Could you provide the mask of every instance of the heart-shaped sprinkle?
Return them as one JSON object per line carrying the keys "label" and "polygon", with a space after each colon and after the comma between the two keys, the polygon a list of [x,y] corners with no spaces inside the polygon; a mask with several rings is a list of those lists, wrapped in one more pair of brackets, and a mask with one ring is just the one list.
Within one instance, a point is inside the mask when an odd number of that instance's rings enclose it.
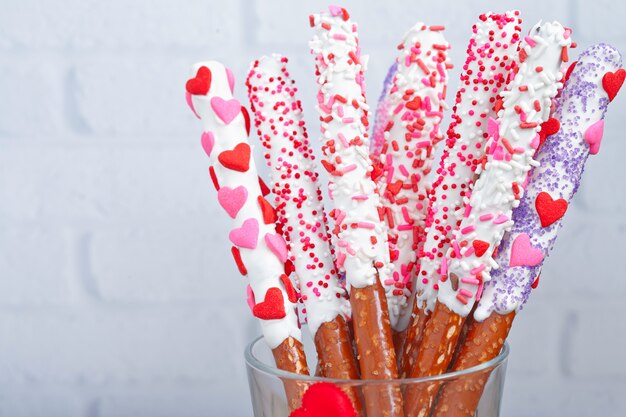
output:
{"label": "heart-shaped sprinkle", "polygon": [[226,66],[226,71],[227,79],[231,93],[234,94],[235,78],[233,73],[231,69],[227,67]]}
{"label": "heart-shaped sprinkle", "polygon": [[280,279],[284,286],[290,302],[292,303],[296,303],[297,301],[297,293],[293,286],[293,285],[291,281],[287,275],[283,274],[281,274]]}
{"label": "heart-shaped sprinkle", "polygon": [[235,246],[231,247],[231,249],[232,254],[238,269],[241,274],[241,275],[246,276],[247,274],[247,268],[246,268],[244,263],[243,263],[239,249]]}
{"label": "heart-shaped sprinkle", "polygon": [[240,103],[237,99],[233,99],[225,100],[220,97],[212,97],[210,103],[212,108],[215,113],[219,119],[221,119],[223,123],[227,125],[231,123],[236,117],[240,112],[242,107]]}
{"label": "heart-shaped sprinkle", "polygon": [[277,256],[281,263],[284,263],[287,259],[288,253],[286,244],[282,236],[277,234],[273,234],[267,233],[264,238],[266,243],[270,250]]}
{"label": "heart-shaped sprinkle", "polygon": [[209,92],[211,84],[211,80],[212,76],[210,69],[205,66],[201,66],[198,70],[195,77],[188,80],[186,84],[186,91],[192,95],[205,95]]}
{"label": "heart-shaped sprinkle", "polygon": [[624,82],[626,75],[626,71],[622,68],[614,73],[610,71],[603,75],[602,81],[602,85],[608,96],[610,102],[613,100],[622,86]]}
{"label": "heart-shaped sprinkle", "polygon": [[489,247],[489,243],[478,239],[477,239],[472,242],[472,243],[475,253],[475,255],[479,257],[483,256],[486,251],[487,251]]}
{"label": "heart-shaped sprinkle", "polygon": [[575,61],[571,63],[566,72],[564,78],[563,82],[565,83],[570,77],[577,63],[577,61]]}
{"label": "heart-shaped sprinkle", "polygon": [[285,263],[284,270],[286,275],[288,276],[295,271],[295,267],[292,261],[288,259]]}
{"label": "heart-shaped sprinkle", "polygon": [[351,401],[347,394],[334,384],[326,382],[320,382],[311,385],[303,395],[301,408],[294,410],[289,417],[357,417],[357,414]]}
{"label": "heart-shaped sprinkle", "polygon": [[262,212],[264,224],[272,224],[276,223],[277,219],[276,213],[274,209],[268,201],[262,196],[258,196],[257,199]]}
{"label": "heart-shaped sprinkle", "polygon": [[235,188],[231,188],[227,186],[223,186],[218,192],[218,200],[219,204],[223,207],[230,217],[234,219],[247,200],[248,192],[245,186],[239,186]]}
{"label": "heart-shaped sprinkle", "polygon": [[219,162],[225,167],[232,170],[240,172],[246,172],[249,168],[250,159],[251,151],[250,146],[246,143],[240,143],[232,150],[227,150],[220,153],[218,157]]}
{"label": "heart-shaped sprinkle", "polygon": [[193,113],[196,117],[196,118],[201,119],[197,112],[196,111],[194,105],[193,106],[192,96],[189,92],[185,92],[185,96],[187,104]]}
{"label": "heart-shaped sprinkle", "polygon": [[584,139],[589,146],[589,153],[592,155],[596,155],[599,151],[601,143],[603,137],[604,125],[604,120],[599,120],[587,128],[584,134]]}
{"label": "heart-shaped sprinkle", "polygon": [[510,267],[521,266],[525,266],[532,267],[540,264],[543,259],[543,255],[540,249],[535,248],[531,245],[530,238],[527,233],[522,233],[516,237],[512,244],[510,260]]}
{"label": "heart-shaped sprinkle", "polygon": [[215,143],[215,141],[213,133],[209,131],[205,132],[203,132],[201,138],[201,144],[206,154],[210,157],[213,148]]}
{"label": "heart-shaped sprinkle", "polygon": [[553,118],[549,118],[547,121],[541,124],[541,128],[539,132],[539,139],[540,141],[539,146],[541,146],[549,136],[556,134],[560,128],[560,123],[557,119]]}
{"label": "heart-shaped sprinkle", "polygon": [[262,179],[261,177],[258,178],[261,191],[263,197],[267,196],[271,192],[269,188]]}
{"label": "heart-shaped sprinkle", "polygon": [[251,123],[250,118],[248,111],[245,106],[242,106],[241,109],[242,114],[243,114],[247,136],[251,135],[250,134]]}
{"label": "heart-shaped sprinkle", "polygon": [[254,316],[260,319],[266,320],[283,319],[286,315],[282,291],[276,287],[270,287],[267,291],[263,302],[255,304],[252,311]]}
{"label": "heart-shaped sprinkle", "polygon": [[548,227],[563,217],[568,207],[567,201],[561,198],[561,199],[554,200],[548,192],[540,192],[536,198],[535,203],[535,207],[540,219],[542,227]]}
{"label": "heart-shaped sprinkle", "polygon": [[220,188],[218,180],[214,169],[212,165],[211,167],[210,165],[209,170],[210,177],[214,186],[217,191],[219,191]]}
{"label": "heart-shaped sprinkle", "polygon": [[257,220],[253,218],[249,218],[244,221],[241,227],[232,229],[229,235],[229,239],[233,244],[242,248],[255,249],[257,245],[258,236],[259,230],[259,225]]}
{"label": "heart-shaped sprinkle", "polygon": [[405,105],[408,109],[416,111],[420,109],[421,105],[421,97],[419,96],[417,96],[412,99],[412,100],[407,102]]}
{"label": "heart-shaped sprinkle", "polygon": [[536,278],[531,285],[532,290],[537,288],[539,284],[540,278],[541,275],[539,274]]}
{"label": "heart-shaped sprinkle", "polygon": [[493,139],[496,140],[499,138],[499,126],[500,126],[499,122],[495,119],[490,117],[488,120],[487,127],[488,136],[491,138],[495,138]]}
{"label": "heart-shaped sprinkle", "polygon": [[247,290],[247,303],[251,311],[254,311],[255,303],[256,305],[255,297],[254,293],[250,285],[247,285],[246,292]]}

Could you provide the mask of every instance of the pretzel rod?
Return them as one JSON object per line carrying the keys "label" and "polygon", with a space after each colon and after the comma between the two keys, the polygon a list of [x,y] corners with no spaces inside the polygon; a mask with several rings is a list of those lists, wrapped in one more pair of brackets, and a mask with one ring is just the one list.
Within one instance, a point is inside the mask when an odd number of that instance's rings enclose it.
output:
{"label": "pretzel rod", "polygon": [[[379,215],[380,199],[371,176],[372,166],[369,156],[367,130],[368,109],[364,94],[363,58],[360,53],[356,24],[352,23],[346,10],[336,6],[329,6],[330,13],[313,14],[309,20],[316,33],[310,44],[316,63],[316,73],[319,86],[318,103],[324,144],[322,148],[324,159],[322,163],[330,175],[329,190],[336,206],[330,215],[335,221],[337,264],[341,271],[345,271],[353,314],[353,327],[362,379],[394,379],[398,377],[387,303],[382,283],[391,276],[385,226]],[[400,387],[382,385],[364,388],[367,417],[403,416]]]}
{"label": "pretzel rod", "polygon": [[398,64],[395,60],[389,69],[383,83],[383,88],[379,98],[375,114],[372,138],[370,145],[370,157],[374,162],[378,162],[380,160],[380,156],[385,140],[385,128],[389,120],[389,93],[393,79],[396,73]]}
{"label": "pretzel rod", "polygon": [[415,363],[424,329],[435,305],[439,278],[442,273],[441,266],[449,249],[452,232],[460,222],[463,199],[474,182],[476,167],[483,156],[487,137],[486,119],[496,117],[496,107],[501,91],[505,88],[516,65],[517,45],[520,39],[521,21],[518,11],[511,11],[503,14],[489,13],[482,15],[472,29],[473,34],[467,49],[468,53],[461,76],[461,88],[457,91],[451,123],[448,130],[446,144],[429,198],[429,211],[426,220],[426,232],[418,248],[419,274],[416,283],[416,295],[400,368],[402,375],[408,375]]}
{"label": "pretzel rod", "polygon": [[[483,284],[490,279],[490,270],[497,265],[491,255],[500,242],[504,233],[512,227],[511,212],[518,205],[523,193],[523,185],[529,170],[538,164],[532,158],[539,143],[538,132],[542,123],[548,119],[552,99],[562,87],[560,67],[567,56],[567,47],[571,44],[570,31],[565,29],[557,22],[536,24],[520,45],[520,65],[517,74],[502,94],[503,101],[497,122],[491,119],[486,153],[488,161],[477,167],[477,172],[484,170],[474,185],[471,196],[466,204],[460,226],[455,232],[452,242],[451,261],[447,269],[447,275],[440,280],[437,305],[426,327],[415,369],[412,375],[437,375],[445,371],[449,364],[464,322],[476,299],[480,299]],[[418,395],[406,395],[407,410],[415,410],[417,416],[425,415],[430,411],[435,391],[422,390]]]}
{"label": "pretzel rod", "polygon": [[[491,281],[487,283],[474,315],[474,321],[470,327],[467,342],[461,348],[459,359],[452,369],[461,370],[490,360],[498,355],[507,336],[515,316],[525,303],[538,282],[541,267],[553,248],[565,214],[570,203],[579,186],[587,158],[599,151],[604,125],[604,118],[609,104],[623,83],[626,72],[621,67],[621,56],[617,50],[607,44],[600,44],[589,48],[581,54],[557,102],[553,117],[560,122],[561,129],[554,135],[549,137],[538,149],[536,159],[540,165],[530,173],[527,187],[518,207],[513,212],[513,227],[504,238],[496,258],[500,268],[493,272]],[[435,413],[436,417],[453,416],[472,416],[477,405],[488,376],[487,374],[475,379],[464,379],[452,382],[444,387]]]}
{"label": "pretzel rod", "polygon": [[[289,249],[289,259],[294,265],[304,307],[301,311],[307,315],[309,329],[315,343],[322,376],[341,379],[358,379],[357,365],[344,315],[349,315],[350,309],[345,289],[339,281],[330,244],[330,237],[323,205],[314,156],[308,140],[308,136],[303,118],[301,102],[297,98],[297,89],[287,70],[287,58],[275,55],[269,57],[263,57],[253,63],[246,82],[258,135],[266,151],[265,157],[269,166],[278,219]],[[357,392],[348,390],[357,410],[361,408]]]}
{"label": "pretzel rod", "polygon": [[384,142],[380,157],[382,168],[375,171],[377,175],[372,177],[378,184],[384,209],[384,218],[387,222],[392,268],[392,277],[384,282],[388,301],[392,328],[399,332],[406,330],[410,318],[412,289],[416,270],[416,255],[418,243],[422,236],[427,212],[428,175],[431,169],[435,145],[443,138],[439,129],[445,106],[444,100],[447,87],[447,71],[451,66],[446,53],[450,47],[443,35],[443,26],[427,26],[419,22],[409,30],[398,48],[397,69],[389,92],[388,109],[388,120],[384,133]]}
{"label": "pretzel rod", "polygon": [[[265,340],[273,352],[277,366],[281,369],[301,374],[308,374],[296,309],[296,293],[284,271],[287,254],[285,242],[275,229],[276,216],[273,208],[262,195],[255,164],[251,156],[251,148],[247,138],[249,133],[249,119],[246,109],[233,97],[234,77],[230,70],[214,60],[194,65],[194,77],[187,82],[187,101],[192,111],[203,122],[204,130],[200,141],[211,162],[210,173],[217,191],[218,202],[232,220],[233,228],[228,237],[233,245],[232,252],[240,271],[249,278],[249,301],[253,315],[259,319]],[[286,388],[290,408],[297,408],[301,397],[300,385],[287,383]]]}

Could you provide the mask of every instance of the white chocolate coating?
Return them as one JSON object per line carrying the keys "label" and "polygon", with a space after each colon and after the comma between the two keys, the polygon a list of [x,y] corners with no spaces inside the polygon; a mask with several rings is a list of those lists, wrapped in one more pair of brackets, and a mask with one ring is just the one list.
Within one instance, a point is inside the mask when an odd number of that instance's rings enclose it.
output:
{"label": "white chocolate coating", "polygon": [[290,250],[290,259],[294,265],[304,307],[299,312],[306,314],[309,330],[314,337],[321,323],[332,321],[339,315],[350,316],[350,307],[345,289],[338,279],[319,185],[315,157],[310,147],[295,83],[290,77],[287,68],[287,59],[279,55],[265,56],[254,62],[247,79],[248,92],[259,136],[266,150],[265,154],[270,171],[271,185],[274,194],[278,218]]}
{"label": "white chocolate coating", "polygon": [[390,268],[386,227],[379,214],[380,200],[375,183],[371,179],[372,164],[368,153],[367,114],[369,109],[364,96],[364,60],[360,53],[356,24],[352,23],[343,9],[331,6],[331,14],[324,13],[311,16],[311,24],[316,32],[310,44],[312,52],[315,56],[319,89],[317,108],[320,112],[324,159],[322,163],[330,174],[329,189],[336,208],[329,214],[335,221],[336,248],[337,266],[345,272],[348,287],[364,288],[374,284],[378,275],[382,283],[390,276]]}
{"label": "white chocolate coating", "polygon": [[[194,112],[201,118],[205,133],[210,132],[214,140],[209,156],[221,190],[236,189],[241,186],[247,191],[244,205],[225,197],[223,206],[231,201],[230,207],[236,206],[237,210],[232,222],[234,229],[244,226],[245,222],[258,225],[258,231],[255,238],[254,228],[247,228],[237,236],[231,233],[231,239],[256,248],[239,247],[241,258],[247,269],[250,283],[257,305],[265,300],[266,293],[271,288],[279,288],[282,295],[282,307],[286,315],[279,319],[260,320],[265,341],[273,349],[290,336],[300,340],[301,336],[295,303],[289,301],[289,296],[280,278],[284,273],[284,264],[266,242],[267,235],[276,237],[275,224],[265,224],[264,217],[257,199],[261,194],[255,162],[250,156],[248,169],[243,172],[227,168],[219,161],[219,157],[223,152],[233,150],[237,145],[249,143],[245,125],[245,120],[239,103],[232,97],[232,75],[220,62],[208,61],[196,64],[193,68],[193,77],[202,66],[208,68],[212,72],[209,93],[191,95],[190,101]],[[228,124],[215,111],[216,105],[220,100],[229,104],[221,105],[225,119],[233,118]],[[240,163],[242,158],[238,158],[235,163]]]}
{"label": "white chocolate coating", "polygon": [[475,171],[480,161],[484,156],[487,139],[487,119],[496,117],[495,107],[500,94],[508,83],[516,64],[521,22],[518,11],[510,11],[503,14],[489,13],[482,15],[473,28],[473,33],[467,48],[467,56],[460,79],[461,83],[455,99],[453,120],[448,130],[446,144],[429,198],[430,204],[426,225],[426,233],[419,249],[419,274],[416,280],[416,301],[419,307],[431,312],[436,302],[439,278],[444,275],[453,232],[458,226],[461,220],[464,198],[469,192],[476,176]]}
{"label": "white chocolate coating", "polygon": [[444,103],[450,65],[447,54],[450,47],[443,35],[443,27],[435,26],[429,27],[420,22],[415,25],[405,34],[396,63],[397,67],[386,102],[387,113],[383,147],[379,158],[382,168],[380,176],[376,179],[385,211],[392,266],[392,276],[383,282],[388,300],[391,325],[396,331],[403,331],[408,325],[412,308],[412,291],[417,269],[416,256],[419,242],[423,235],[428,207],[429,175],[431,171],[435,145],[442,139],[440,125],[445,107]]}
{"label": "white chocolate coating", "polygon": [[[572,43],[568,33],[558,22],[536,24],[520,45],[520,66],[517,74],[503,94],[503,108],[498,114],[497,126],[493,127],[487,147],[488,160],[474,187],[470,198],[465,207],[460,227],[455,231],[447,277],[439,283],[438,301],[443,303],[460,316],[468,315],[476,299],[480,297],[484,282],[489,281],[491,268],[498,268],[492,254],[500,243],[503,234],[512,227],[511,215],[512,209],[517,206],[523,193],[523,185],[531,166],[536,164],[532,158],[539,142],[538,132],[541,124],[547,120],[550,113],[551,101],[562,87],[561,79],[562,51]],[[488,244],[488,248],[478,256],[476,243]]]}

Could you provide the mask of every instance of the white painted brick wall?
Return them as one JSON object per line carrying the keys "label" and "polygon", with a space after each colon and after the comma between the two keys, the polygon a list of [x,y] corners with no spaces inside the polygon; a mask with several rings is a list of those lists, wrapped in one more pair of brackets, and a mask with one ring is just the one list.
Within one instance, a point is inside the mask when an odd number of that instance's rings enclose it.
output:
{"label": "white painted brick wall", "polygon": [[[242,353],[245,343],[259,333],[244,301],[245,283],[232,264],[226,239],[227,223],[217,204],[206,171],[206,160],[198,145],[199,125],[184,104],[183,86],[190,64],[203,59],[220,59],[232,67],[240,83],[235,94],[244,101],[243,79],[250,60],[263,53],[282,52],[291,56],[291,72],[299,83],[311,135],[315,137],[313,62],[308,53],[308,14],[326,7],[322,1],[252,0],[127,1],[66,0],[53,2],[25,0],[4,3],[0,8],[0,366],[0,417],[246,416],[250,411]],[[545,267],[540,287],[514,326],[503,416],[626,416],[626,363],[622,354],[626,332],[622,313],[626,282],[620,269],[626,246],[626,189],[619,171],[626,148],[626,95],[614,100],[606,125],[606,138],[599,156],[591,160],[579,195],[572,207],[555,254]],[[344,2],[359,23],[364,51],[372,56],[367,77],[370,102],[374,102],[401,35],[415,21],[446,25],[455,64],[450,91],[454,91],[470,28],[477,15],[489,9],[523,8],[526,29],[540,18],[560,20],[572,27],[580,47],[607,40],[626,52],[626,3],[604,0],[511,1],[455,2],[350,1]]]}

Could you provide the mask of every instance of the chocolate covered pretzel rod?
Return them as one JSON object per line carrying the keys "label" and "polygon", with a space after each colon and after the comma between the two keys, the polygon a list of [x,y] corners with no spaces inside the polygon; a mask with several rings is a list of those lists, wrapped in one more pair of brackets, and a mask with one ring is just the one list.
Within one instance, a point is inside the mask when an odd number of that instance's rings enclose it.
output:
{"label": "chocolate covered pretzel rod", "polygon": [[[323,165],[330,175],[329,190],[336,206],[330,214],[335,221],[336,249],[337,265],[346,275],[353,315],[354,334],[362,378],[382,380],[398,378],[387,303],[382,283],[391,276],[386,228],[379,214],[380,200],[375,184],[371,177],[372,165],[369,157],[367,129],[368,123],[368,109],[364,94],[364,59],[361,55],[358,41],[356,24],[352,23],[346,10],[336,6],[329,6],[330,12],[310,16],[310,23],[316,33],[310,44],[312,52],[315,56],[317,81],[319,86],[318,101],[323,139]],[[380,384],[364,388],[367,417],[403,415],[401,392],[398,386]]]}
{"label": "chocolate covered pretzel rod", "polygon": [[384,142],[380,156],[380,167],[373,178],[378,184],[388,229],[388,237],[392,267],[392,277],[383,282],[389,305],[391,325],[395,332],[403,333],[410,319],[413,283],[416,271],[416,255],[419,241],[422,237],[427,210],[428,178],[431,169],[435,146],[443,138],[439,128],[442,119],[448,80],[447,71],[452,66],[446,54],[450,47],[443,35],[444,26],[427,26],[419,22],[409,30],[398,48],[397,69],[392,82],[387,103],[388,120],[384,130]]}
{"label": "chocolate covered pretzel rod", "polygon": [[[285,241],[275,230],[276,215],[273,208],[262,195],[256,169],[248,140],[249,130],[249,119],[246,109],[233,97],[234,79],[231,71],[218,62],[208,61],[194,65],[193,69],[195,76],[186,83],[187,101],[192,111],[203,122],[204,130],[201,137],[202,147],[211,161],[210,174],[216,189],[218,202],[232,220],[233,227],[229,234],[229,239],[233,245],[232,252],[241,273],[249,278],[249,301],[253,315],[259,319],[265,340],[272,350],[278,368],[291,372],[308,375],[306,360],[301,341],[301,334],[296,309],[296,292],[284,271],[287,254]],[[300,383],[289,383],[285,385],[289,406],[292,410],[298,407],[302,393]]]}
{"label": "chocolate covered pretzel rod", "polygon": [[[266,150],[265,157],[270,168],[271,185],[275,198],[278,220],[289,249],[289,259],[294,265],[304,307],[301,311],[306,314],[309,330],[315,342],[321,376],[340,379],[358,379],[358,369],[345,316],[350,316],[350,308],[345,289],[338,279],[330,243],[330,236],[325,215],[313,151],[310,147],[302,112],[301,102],[297,98],[297,89],[287,70],[287,58],[279,55],[260,58],[253,63],[246,82],[258,135]],[[361,410],[360,399],[356,390],[347,390],[356,410]]]}
{"label": "chocolate covered pretzel rod", "polygon": [[[553,248],[565,214],[572,198],[578,189],[587,158],[599,151],[607,108],[624,81],[626,71],[621,68],[621,56],[617,50],[605,43],[588,48],[582,53],[557,102],[553,117],[560,121],[561,129],[538,148],[536,159],[540,165],[530,173],[524,195],[513,213],[514,226],[505,236],[495,259],[500,267],[493,271],[491,280],[486,284],[468,332],[467,342],[462,346],[453,370],[462,370],[493,359],[499,354],[515,316],[526,302],[532,290],[538,282],[541,267]],[[473,416],[489,375],[485,374],[475,377],[459,379],[448,384],[443,388],[434,416],[439,417]]]}
{"label": "chocolate covered pretzel rod", "polygon": [[[518,205],[523,193],[523,184],[532,165],[537,165],[532,157],[539,144],[538,132],[542,123],[548,119],[552,100],[562,86],[560,69],[571,43],[570,32],[557,22],[538,23],[520,43],[519,71],[503,93],[502,109],[498,113],[498,121],[491,121],[490,137],[487,146],[488,161],[477,167],[477,171],[484,169],[475,184],[470,197],[463,210],[463,217],[451,243],[452,249],[447,274],[440,280],[437,306],[426,326],[416,365],[418,375],[435,375],[443,373],[449,365],[464,322],[476,300],[480,298],[483,286],[490,278],[489,273],[496,263],[491,255],[499,244],[503,235],[513,224],[511,217],[512,209]],[[416,395],[406,395],[406,410],[414,410],[416,416],[428,415],[439,384],[433,384]]]}
{"label": "chocolate covered pretzel rod", "polygon": [[448,129],[446,144],[429,198],[430,202],[429,211],[426,221],[426,232],[419,246],[418,262],[420,271],[415,284],[416,298],[413,304],[413,313],[408,329],[400,370],[403,377],[411,373],[411,368],[415,365],[424,328],[435,306],[439,277],[446,274],[447,262],[446,258],[453,232],[460,222],[463,202],[475,180],[475,170],[484,155],[487,138],[487,119],[495,117],[500,93],[506,86],[516,66],[521,21],[518,11],[510,11],[503,14],[489,13],[482,15],[472,29],[472,37],[467,48],[467,56],[461,76],[461,86],[456,95],[451,124]]}

